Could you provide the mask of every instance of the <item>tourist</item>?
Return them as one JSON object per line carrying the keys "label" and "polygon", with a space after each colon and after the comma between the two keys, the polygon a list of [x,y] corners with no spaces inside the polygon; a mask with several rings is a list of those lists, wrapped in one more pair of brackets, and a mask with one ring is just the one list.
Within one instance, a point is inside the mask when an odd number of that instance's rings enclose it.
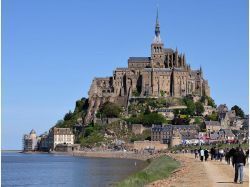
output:
{"label": "tourist", "polygon": [[211,157],[211,159],[212,161],[215,157],[215,148],[213,146],[210,151]]}
{"label": "tourist", "polygon": [[235,168],[235,172],[234,183],[237,183],[238,179],[239,176],[239,181],[242,185],[243,181],[243,166],[245,166],[246,162],[246,157],[242,149],[237,147],[235,152],[233,156],[233,165]]}
{"label": "tourist", "polygon": [[203,163],[204,155],[204,150],[200,148],[200,159]]}
{"label": "tourist", "polygon": [[236,150],[234,147],[232,147],[229,152],[229,156],[230,158],[229,163],[231,159],[232,163],[233,163],[233,155],[235,154]]}
{"label": "tourist", "polygon": [[206,148],[204,152],[205,160],[206,162],[209,156],[208,150]]}
{"label": "tourist", "polygon": [[224,155],[224,151],[221,147],[221,149],[219,149],[219,158],[221,162]]}
{"label": "tourist", "polygon": [[219,149],[217,148],[215,148],[215,160],[219,160]]}
{"label": "tourist", "polygon": [[248,161],[249,155],[249,148],[246,152],[246,157],[247,163],[249,163],[249,159]]}
{"label": "tourist", "polygon": [[228,162],[226,163],[230,165],[230,152],[228,147],[225,152],[225,161]]}
{"label": "tourist", "polygon": [[198,150],[196,148],[194,152],[195,152],[195,159],[198,158]]}

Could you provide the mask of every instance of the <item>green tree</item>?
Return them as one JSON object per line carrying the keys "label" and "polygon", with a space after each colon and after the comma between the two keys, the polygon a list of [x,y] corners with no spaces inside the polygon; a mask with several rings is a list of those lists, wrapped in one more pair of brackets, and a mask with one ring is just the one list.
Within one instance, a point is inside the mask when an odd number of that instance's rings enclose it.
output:
{"label": "green tree", "polygon": [[76,103],[74,113],[76,113],[80,112],[84,110],[87,110],[88,106],[88,100],[85,98],[81,98],[81,99],[76,101]]}
{"label": "green tree", "polygon": [[210,115],[208,116],[206,116],[206,120],[211,121],[209,120],[213,121],[217,121],[218,119],[218,113],[214,112]]}
{"label": "green tree", "polygon": [[207,102],[208,100],[208,105],[213,107],[216,108],[216,105],[214,100],[210,97],[206,96]]}
{"label": "green tree", "polygon": [[190,119],[191,118],[185,117],[184,118],[179,116],[180,117],[176,117],[172,120],[172,124],[175,125],[189,125]]}
{"label": "green tree", "polygon": [[239,106],[235,105],[230,109],[233,110],[234,110],[236,114],[236,116],[242,117],[243,119],[244,115],[244,112],[243,111]]}
{"label": "green tree", "polygon": [[200,102],[196,102],[195,105],[196,114],[198,115],[202,115],[202,114],[204,111],[204,107],[202,103]]}
{"label": "green tree", "polygon": [[201,101],[204,105],[206,100],[207,100],[207,104],[208,106],[212,106],[212,107],[216,108],[216,106],[215,102],[211,97],[207,96],[202,96],[200,101]]}
{"label": "green tree", "polygon": [[202,123],[202,119],[199,117],[195,117],[195,119],[194,123],[197,124],[201,124]]}
{"label": "green tree", "polygon": [[146,114],[148,115],[143,115],[141,116],[141,120],[144,125],[147,125],[151,126],[153,124],[158,124],[165,123],[166,121],[165,117],[163,115],[153,112],[155,113]]}
{"label": "green tree", "polygon": [[119,117],[121,112],[122,112],[122,108],[118,105],[114,103],[109,102],[105,102],[107,103],[103,103],[105,104],[100,108],[99,113],[101,113],[103,117],[108,117],[110,118],[115,117]]}
{"label": "green tree", "polygon": [[56,127],[61,128],[65,127],[64,126],[64,120],[58,120],[56,124]]}
{"label": "green tree", "polygon": [[186,97],[186,98],[183,99],[184,104],[188,107],[184,110],[184,114],[185,113],[189,115],[194,115],[195,111],[195,104],[192,99]]}
{"label": "green tree", "polygon": [[153,124],[160,124],[165,123],[167,122],[164,116],[155,112],[151,113],[145,114],[140,114],[139,116],[135,117],[131,117],[125,120],[128,122],[132,124],[143,124],[147,126],[151,126]]}
{"label": "green tree", "polygon": [[72,118],[73,114],[70,110],[69,112],[65,114],[64,119],[64,121],[70,120]]}

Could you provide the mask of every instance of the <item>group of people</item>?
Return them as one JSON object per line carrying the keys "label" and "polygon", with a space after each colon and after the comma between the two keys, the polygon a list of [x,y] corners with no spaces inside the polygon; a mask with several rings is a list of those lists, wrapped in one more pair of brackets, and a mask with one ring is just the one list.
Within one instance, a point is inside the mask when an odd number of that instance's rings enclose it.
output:
{"label": "group of people", "polygon": [[[228,149],[230,148],[225,149],[225,150],[221,148],[221,149],[214,147],[213,146],[210,150],[211,160],[218,160],[222,161],[223,157],[225,157],[225,161],[230,165],[231,162],[235,170],[234,183],[237,183],[239,177],[239,181],[242,185],[243,181],[243,168],[248,160],[249,154],[249,150],[246,150],[245,153],[241,147],[234,148]],[[203,163],[203,160],[207,161],[207,160],[209,156],[209,151],[206,149],[199,148],[201,149],[196,149],[193,151],[195,155],[195,159],[198,159],[198,155],[200,159]]]}
{"label": "group of people", "polygon": [[206,162],[209,156],[209,151],[206,149],[204,149],[200,148],[199,150],[197,149],[194,150],[196,160],[198,158],[198,154],[199,156],[201,161],[203,162],[204,159]]}

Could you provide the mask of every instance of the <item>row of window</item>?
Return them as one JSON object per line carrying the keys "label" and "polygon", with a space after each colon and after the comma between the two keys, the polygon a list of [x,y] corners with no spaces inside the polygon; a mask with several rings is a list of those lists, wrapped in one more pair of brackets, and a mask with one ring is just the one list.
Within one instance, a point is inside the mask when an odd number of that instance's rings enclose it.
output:
{"label": "row of window", "polygon": [[152,51],[157,52],[162,52],[162,48],[160,47],[154,47],[154,50]]}

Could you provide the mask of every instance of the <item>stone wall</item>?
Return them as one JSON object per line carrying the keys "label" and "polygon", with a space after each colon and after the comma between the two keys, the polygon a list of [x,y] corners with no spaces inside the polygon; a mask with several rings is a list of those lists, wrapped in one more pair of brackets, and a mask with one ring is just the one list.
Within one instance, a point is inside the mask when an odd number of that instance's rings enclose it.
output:
{"label": "stone wall", "polygon": [[152,149],[159,150],[163,150],[168,148],[168,145],[166,144],[161,144],[160,141],[152,141],[146,140],[144,141],[136,141],[134,142],[134,146],[133,148],[137,150]]}

